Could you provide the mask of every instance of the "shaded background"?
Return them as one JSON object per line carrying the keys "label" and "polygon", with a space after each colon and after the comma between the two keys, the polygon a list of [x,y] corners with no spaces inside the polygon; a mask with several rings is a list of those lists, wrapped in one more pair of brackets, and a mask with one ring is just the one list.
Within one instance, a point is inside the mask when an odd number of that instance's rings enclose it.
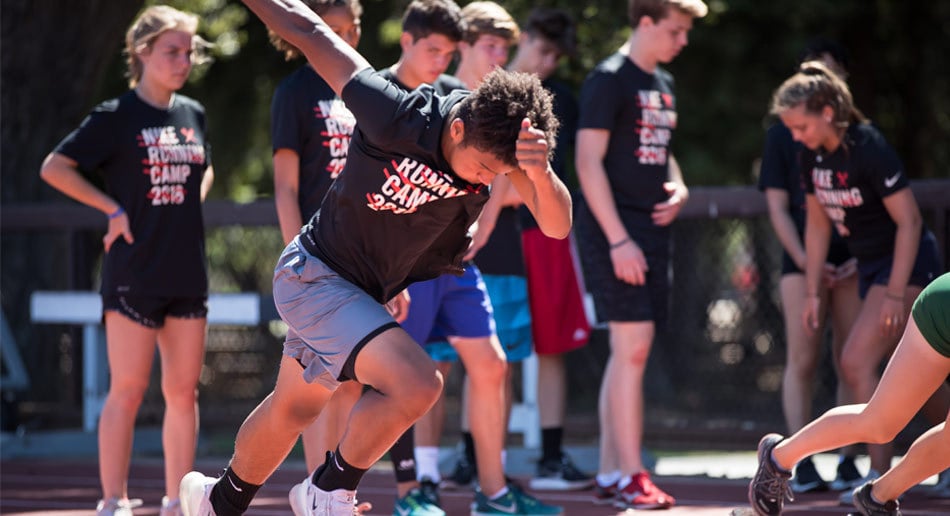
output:
{"label": "shaded background", "polygon": [[[896,0],[763,2],[756,0],[714,0],[707,17],[696,21],[686,50],[667,68],[675,75],[680,116],[674,149],[689,185],[749,185],[755,182],[755,162],[760,154],[770,94],[794,69],[799,51],[811,37],[826,36],[841,42],[851,53],[851,85],[857,105],[876,123],[904,160],[911,179],[947,178],[950,167],[950,73],[945,63],[950,51],[950,2],[913,3]],[[782,323],[777,301],[778,245],[762,213],[748,218],[688,218],[676,223],[674,260],[676,329],[659,342],[648,377],[649,437],[701,434],[698,440],[730,442],[740,431],[782,425],[778,395],[784,351]],[[0,5],[1,95],[0,198],[4,206],[35,202],[71,202],[41,182],[38,172],[42,159],[98,102],[126,91],[122,42],[125,29],[144,4],[140,1],[1,0]],[[4,231],[0,237],[0,291],[3,313],[33,382],[28,392],[4,391],[3,427],[35,429],[78,426],[81,394],[80,334],[75,328],[35,326],[29,322],[28,295],[36,290],[97,288],[101,231]],[[201,34],[216,43],[214,63],[198,69],[182,92],[201,101],[208,110],[216,176],[210,198],[245,203],[273,197],[269,129],[269,101],[277,83],[301,63],[286,63],[267,42],[265,27],[239,3],[222,0],[192,0],[167,3],[202,15]],[[233,428],[273,385],[273,368],[280,349],[279,327],[213,329],[201,394],[205,428]],[[212,292],[269,291],[273,261],[282,246],[279,232],[273,225],[220,227],[207,232]],[[579,54],[557,73],[577,90],[586,73],[627,38],[626,1],[597,2],[508,0],[501,3],[520,21],[536,5],[564,7],[579,19]],[[571,356],[571,424],[580,428],[596,427],[596,392],[606,352],[603,332],[596,332],[591,346]],[[406,0],[364,0],[362,51],[377,68],[389,65],[398,57],[399,20]],[[139,419],[156,423],[162,409],[156,381]],[[825,408],[833,391],[833,375],[824,370],[816,410]],[[718,439],[704,432],[718,427]]]}

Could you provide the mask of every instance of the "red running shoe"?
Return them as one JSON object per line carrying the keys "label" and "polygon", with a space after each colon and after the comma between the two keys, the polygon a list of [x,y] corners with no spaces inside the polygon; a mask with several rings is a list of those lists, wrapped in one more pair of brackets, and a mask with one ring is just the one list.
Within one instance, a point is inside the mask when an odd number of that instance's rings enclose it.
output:
{"label": "red running shoe", "polygon": [[605,486],[595,481],[593,497],[593,503],[597,505],[613,505],[617,500],[617,495],[618,491],[616,482]]}
{"label": "red running shoe", "polygon": [[659,489],[652,481],[648,473],[644,471],[631,476],[631,481],[622,489],[618,491],[617,499],[614,505],[619,508],[631,508],[639,510],[662,509],[672,507],[675,503],[675,499],[671,496]]}

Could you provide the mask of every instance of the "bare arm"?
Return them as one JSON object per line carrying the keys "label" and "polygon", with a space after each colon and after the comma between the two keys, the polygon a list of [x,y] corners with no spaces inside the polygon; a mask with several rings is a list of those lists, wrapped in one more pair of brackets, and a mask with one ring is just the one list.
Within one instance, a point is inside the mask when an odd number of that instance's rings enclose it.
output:
{"label": "bare arm", "polygon": [[510,180],[504,175],[496,175],[491,186],[491,194],[489,198],[471,229],[472,241],[468,252],[464,258],[466,260],[472,260],[480,249],[486,245],[496,224],[505,200],[510,190]]}
{"label": "bare arm", "polygon": [[520,168],[509,173],[508,178],[531,212],[543,233],[551,238],[562,239],[568,236],[572,223],[572,201],[567,188],[552,170],[548,161],[548,148],[543,132],[531,126],[530,122],[527,118],[523,121],[516,147],[516,156]]}
{"label": "bare arm", "polygon": [[331,87],[337,95],[341,94],[343,88],[358,71],[372,67],[360,54],[336,34],[332,30],[320,17],[298,0],[243,0],[246,5],[271,29],[282,38],[296,47],[307,57],[308,61],[317,72]]}
{"label": "bare arm", "polygon": [[[121,207],[116,201],[96,187],[82,176],[77,169],[77,164],[73,159],[58,153],[51,153],[44,160],[40,174],[42,179],[53,187],[70,197],[80,202],[96,209],[108,215],[116,214]],[[130,230],[129,220],[127,214],[122,213],[109,218],[109,227],[103,241],[106,252],[108,252],[116,238],[123,236],[130,245],[134,240]]]}
{"label": "bare arm", "polygon": [[200,188],[200,198],[202,202],[204,202],[212,186],[214,179],[214,173],[213,166],[208,166],[203,174],[201,183]]}
{"label": "bare arm", "polygon": [[289,243],[300,232],[303,222],[298,200],[299,184],[299,156],[295,151],[281,147],[273,154],[275,202],[281,232],[285,245]]}
{"label": "bare arm", "polygon": [[806,330],[815,331],[819,325],[818,319],[820,299],[818,295],[825,263],[827,258],[832,229],[831,221],[814,194],[806,194],[806,219],[805,240],[806,262],[806,297],[803,317]]}
{"label": "bare arm", "polygon": [[890,216],[897,226],[894,248],[892,267],[881,308],[880,323],[883,334],[896,338],[903,331],[906,313],[905,306],[905,293],[919,247],[922,221],[918,206],[909,186],[884,198],[883,203]]}
{"label": "bare arm", "polygon": [[606,172],[603,166],[603,160],[606,155],[610,135],[609,131],[600,129],[580,129],[577,135],[575,162],[580,187],[589,208],[597,221],[609,244],[618,243],[630,238],[619,217]]}
{"label": "bare arm", "polygon": [[665,202],[658,203],[654,206],[654,210],[651,216],[654,223],[660,226],[666,226],[670,224],[674,221],[682,207],[688,199],[689,193],[682,176],[681,170],[676,159],[671,155],[669,159],[668,172],[668,181],[664,183],[664,189],[669,194],[669,198]]}
{"label": "bare arm", "polygon": [[770,221],[778,239],[786,253],[790,255],[794,262],[800,269],[805,270],[806,262],[806,257],[804,245],[799,236],[793,220],[788,211],[789,199],[788,192],[780,188],[766,188],[765,193]]}
{"label": "bare arm", "polygon": [[887,292],[894,296],[903,296],[911,274],[919,246],[922,221],[918,206],[910,188],[905,188],[883,199],[884,206],[897,226],[893,262]]}
{"label": "bare arm", "polygon": [[577,135],[576,153],[575,160],[579,182],[588,207],[596,220],[607,240],[615,277],[632,285],[641,285],[645,283],[648,265],[642,251],[629,235],[620,218],[603,162],[609,144],[610,132],[604,129],[580,129]]}

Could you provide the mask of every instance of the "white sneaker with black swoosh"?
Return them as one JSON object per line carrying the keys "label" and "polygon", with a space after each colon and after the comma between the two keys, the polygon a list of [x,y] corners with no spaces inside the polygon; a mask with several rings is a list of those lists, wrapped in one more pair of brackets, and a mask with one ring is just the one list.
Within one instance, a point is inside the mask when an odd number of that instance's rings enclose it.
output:
{"label": "white sneaker with black swoosh", "polygon": [[288,496],[291,508],[295,516],[351,516],[359,514],[356,505],[356,492],[351,490],[339,489],[329,492],[321,490],[313,484],[309,476],[299,484],[292,487]]}

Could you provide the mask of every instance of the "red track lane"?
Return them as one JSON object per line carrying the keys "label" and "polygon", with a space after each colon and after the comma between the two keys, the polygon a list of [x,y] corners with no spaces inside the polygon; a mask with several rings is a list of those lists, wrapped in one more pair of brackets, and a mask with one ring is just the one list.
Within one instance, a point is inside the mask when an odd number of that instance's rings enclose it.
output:
{"label": "red track lane", "polygon": [[[0,514],[11,515],[91,516],[99,494],[97,466],[94,460],[83,461],[75,460],[62,461],[19,459],[0,462]],[[734,508],[744,507],[747,482],[699,477],[657,477],[658,483],[677,498],[678,506],[658,514],[677,515],[729,515]],[[300,465],[288,465],[279,470],[259,493],[247,514],[251,516],[285,516],[291,514],[287,501],[287,493],[292,485],[300,481],[306,473]],[[157,516],[163,489],[161,462],[151,459],[133,464],[129,485],[130,497],[144,499],[145,505],[135,511],[138,516]],[[383,468],[369,472],[364,478],[358,494],[359,500],[373,502],[374,508],[369,515],[390,515],[395,491],[392,473]],[[535,493],[545,502],[562,505],[567,515],[590,516],[615,516],[618,510],[593,505],[589,500],[589,492],[559,492],[555,493]],[[791,515],[845,515],[850,511],[837,505],[835,493],[799,495],[797,501],[787,505],[785,513]],[[950,500],[929,500],[924,491],[916,490],[908,494],[902,503],[903,515],[950,515]],[[472,493],[467,491],[442,491],[444,509],[451,516],[468,516]],[[197,467],[208,475],[216,475],[224,464],[204,461]]]}

